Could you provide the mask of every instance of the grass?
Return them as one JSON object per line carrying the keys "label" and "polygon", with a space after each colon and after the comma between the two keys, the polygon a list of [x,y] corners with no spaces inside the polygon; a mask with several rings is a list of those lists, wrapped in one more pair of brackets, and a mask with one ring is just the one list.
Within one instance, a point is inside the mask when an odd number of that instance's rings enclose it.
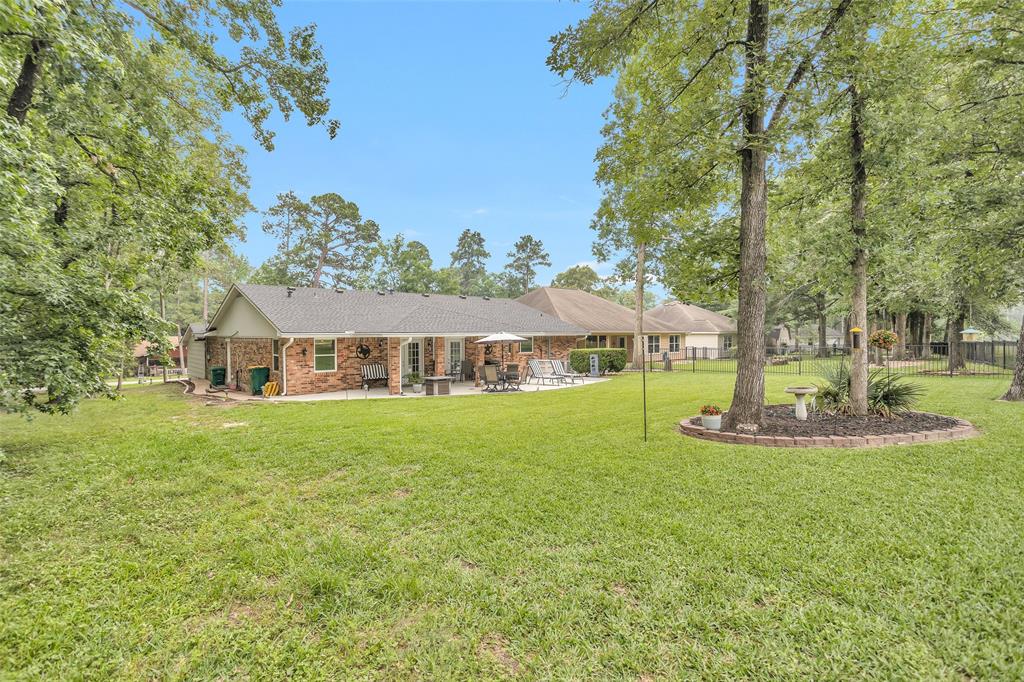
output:
{"label": "grass", "polygon": [[[973,420],[985,434],[974,441],[854,451],[743,448],[684,439],[672,427],[706,402],[728,403],[731,375],[649,375],[650,442],[642,443],[638,374],[570,391],[439,399],[202,406],[159,384],[131,390],[121,402],[89,401],[72,417],[0,418],[0,593],[0,678],[285,678],[379,679],[744,677],[749,678],[1019,678],[1024,676],[1024,470],[1020,462],[1024,407],[992,400],[1006,388],[998,379],[928,378],[924,408]],[[791,377],[769,377],[769,398],[781,402]]]}

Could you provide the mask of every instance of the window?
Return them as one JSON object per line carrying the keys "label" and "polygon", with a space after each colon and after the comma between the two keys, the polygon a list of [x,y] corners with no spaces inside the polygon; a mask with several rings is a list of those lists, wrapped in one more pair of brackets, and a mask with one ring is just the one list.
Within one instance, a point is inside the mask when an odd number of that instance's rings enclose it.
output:
{"label": "window", "polygon": [[520,343],[520,353],[532,353],[534,348],[534,342],[532,337]]}
{"label": "window", "polygon": [[598,347],[601,348],[606,348],[607,346],[607,336],[603,335],[599,335],[601,336],[598,336]]}
{"label": "window", "polygon": [[724,335],[723,338],[723,349],[730,350],[733,346],[733,337],[730,335]]}
{"label": "window", "polygon": [[598,347],[598,337],[591,335],[586,337],[585,347],[589,349],[590,348],[594,348]]}
{"label": "window", "polygon": [[449,354],[448,352],[449,365],[453,373],[459,372],[461,368],[463,350],[463,342],[460,338],[459,340],[451,340],[449,343]]}
{"label": "window", "polygon": [[648,354],[652,355],[660,353],[660,336],[648,336]]}
{"label": "window", "polygon": [[676,353],[680,351],[680,335],[669,335],[669,352]]}
{"label": "window", "polygon": [[272,367],[274,371],[280,371],[280,348],[278,339],[272,339]]}
{"label": "window", "polygon": [[336,351],[334,339],[326,339],[324,340],[315,340],[314,345],[314,369],[318,372],[336,371]]}
{"label": "window", "polygon": [[620,337],[622,336],[618,337],[618,348],[625,349],[627,346],[627,342],[626,337]]}

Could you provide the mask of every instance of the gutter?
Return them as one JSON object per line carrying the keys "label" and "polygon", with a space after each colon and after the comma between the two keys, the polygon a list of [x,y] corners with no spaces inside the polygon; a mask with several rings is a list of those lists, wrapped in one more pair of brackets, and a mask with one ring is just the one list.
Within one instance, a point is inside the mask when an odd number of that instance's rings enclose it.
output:
{"label": "gutter", "polygon": [[289,346],[293,344],[295,337],[288,337],[287,343],[279,347],[279,354],[281,370],[282,395],[288,395],[287,382],[287,370],[286,351]]}

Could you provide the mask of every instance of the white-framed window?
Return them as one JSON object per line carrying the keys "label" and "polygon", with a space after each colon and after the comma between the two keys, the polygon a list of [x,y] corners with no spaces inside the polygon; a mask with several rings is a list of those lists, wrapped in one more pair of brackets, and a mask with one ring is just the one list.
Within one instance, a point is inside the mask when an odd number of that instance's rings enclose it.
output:
{"label": "white-framed window", "polygon": [[648,344],[648,354],[652,355],[660,353],[660,336],[656,335],[648,336],[647,346]]}
{"label": "white-framed window", "polygon": [[681,335],[669,335],[669,352],[676,353],[680,351],[680,343]]}
{"label": "white-framed window", "polygon": [[520,353],[532,353],[534,348],[534,342],[533,337],[529,337],[527,340],[520,342]]}
{"label": "white-framed window", "polygon": [[318,339],[314,341],[314,370],[317,372],[328,372],[336,370],[336,339]]}
{"label": "white-framed window", "polygon": [[723,349],[728,350],[732,348],[734,343],[732,335],[724,335],[723,338]]}
{"label": "white-framed window", "polygon": [[280,343],[279,339],[272,339],[272,368],[275,372],[280,370]]}
{"label": "white-framed window", "polygon": [[454,339],[449,340],[448,357],[449,367],[451,367],[453,371],[459,371],[461,367],[461,363],[463,359],[463,339]]}

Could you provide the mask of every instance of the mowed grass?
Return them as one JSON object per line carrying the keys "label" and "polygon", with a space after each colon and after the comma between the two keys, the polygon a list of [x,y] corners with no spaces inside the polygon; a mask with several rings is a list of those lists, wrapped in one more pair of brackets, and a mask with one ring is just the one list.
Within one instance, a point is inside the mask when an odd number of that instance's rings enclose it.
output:
{"label": "mowed grass", "polygon": [[[0,678],[284,678],[374,679],[569,678],[1021,678],[1024,674],[1024,406],[994,401],[1006,386],[997,379],[927,378],[924,408],[970,419],[985,435],[972,441],[852,451],[743,448],[686,439],[674,432],[675,423],[708,401],[728,402],[733,376],[676,373],[648,375],[650,442],[642,443],[639,374],[577,389],[545,393],[431,399],[206,406],[160,384],[129,391],[123,401],[89,401],[72,417],[0,418],[0,539]],[[780,403],[791,377],[769,377],[769,398]]]}

